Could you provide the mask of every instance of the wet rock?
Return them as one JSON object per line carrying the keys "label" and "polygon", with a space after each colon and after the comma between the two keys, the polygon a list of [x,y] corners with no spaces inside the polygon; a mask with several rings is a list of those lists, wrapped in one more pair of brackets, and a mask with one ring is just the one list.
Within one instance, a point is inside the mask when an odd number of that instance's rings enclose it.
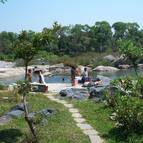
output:
{"label": "wet rock", "polygon": [[130,65],[119,65],[118,68],[121,69],[128,69],[132,66]]}
{"label": "wet rock", "polygon": [[108,72],[118,71],[119,69],[114,67],[108,66],[97,66],[97,67],[92,70],[95,71],[110,71]]}

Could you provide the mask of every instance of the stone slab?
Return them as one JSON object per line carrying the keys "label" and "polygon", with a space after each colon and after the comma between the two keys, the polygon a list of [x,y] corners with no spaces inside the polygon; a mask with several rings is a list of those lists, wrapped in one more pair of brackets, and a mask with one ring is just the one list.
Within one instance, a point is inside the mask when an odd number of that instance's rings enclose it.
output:
{"label": "stone slab", "polygon": [[74,118],[74,120],[78,123],[82,123],[87,121],[83,118]]}
{"label": "stone slab", "polygon": [[83,130],[89,130],[93,129],[89,124],[83,123],[78,123],[77,126],[81,128]]}
{"label": "stone slab", "polygon": [[77,118],[81,118],[82,117],[80,113],[74,113],[73,112],[72,117]]}
{"label": "stone slab", "polygon": [[74,113],[79,113],[78,109],[74,108],[70,108],[69,111],[69,112]]}
{"label": "stone slab", "polygon": [[66,107],[69,108],[73,108],[73,105],[71,104],[62,104]]}
{"label": "stone slab", "polygon": [[95,135],[89,135],[89,136],[91,143],[103,143],[103,141],[99,136]]}
{"label": "stone slab", "polygon": [[97,135],[99,133],[93,129],[89,130],[85,130],[84,131],[83,130],[84,134],[89,135]]}

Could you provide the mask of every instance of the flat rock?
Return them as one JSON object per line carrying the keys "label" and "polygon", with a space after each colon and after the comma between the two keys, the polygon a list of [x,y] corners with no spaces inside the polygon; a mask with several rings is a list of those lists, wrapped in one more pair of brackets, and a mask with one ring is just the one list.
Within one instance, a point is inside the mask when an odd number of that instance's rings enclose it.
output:
{"label": "flat rock", "polygon": [[73,108],[73,105],[71,104],[62,104],[66,107],[69,108]]}
{"label": "flat rock", "polygon": [[95,135],[89,135],[89,136],[91,143],[103,143],[103,141],[99,136]]}
{"label": "flat rock", "polygon": [[76,125],[81,128],[83,130],[89,130],[93,129],[89,124],[79,123]]}
{"label": "flat rock", "polygon": [[82,131],[85,133],[83,134],[90,135],[97,135],[98,133],[98,132],[92,129],[90,130],[86,130]]}
{"label": "flat rock", "polygon": [[83,118],[74,118],[74,120],[78,123],[82,123],[87,121]]}
{"label": "flat rock", "polygon": [[118,71],[119,69],[114,67],[108,66],[98,66],[92,70],[95,71],[107,71],[111,72],[114,71]]}
{"label": "flat rock", "polygon": [[80,113],[74,113],[73,112],[72,117],[77,118],[81,118],[82,117]]}
{"label": "flat rock", "polygon": [[70,107],[69,112],[74,113],[79,113],[79,111],[75,108],[71,108]]}
{"label": "flat rock", "polygon": [[10,122],[12,119],[10,116],[6,115],[5,115],[1,117],[0,118],[0,125],[4,125]]}

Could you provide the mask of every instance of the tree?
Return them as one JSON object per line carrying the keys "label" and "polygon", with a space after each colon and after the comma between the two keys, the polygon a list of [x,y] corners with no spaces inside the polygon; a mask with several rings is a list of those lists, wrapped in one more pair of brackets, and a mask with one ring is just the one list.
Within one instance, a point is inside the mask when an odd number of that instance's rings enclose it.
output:
{"label": "tree", "polygon": [[14,51],[15,53],[15,58],[23,59],[25,68],[25,81],[27,78],[27,70],[29,63],[34,57],[38,52],[39,48],[38,42],[39,44],[39,39],[37,38],[37,34],[25,31],[22,31],[19,35],[15,45]]}
{"label": "tree", "polygon": [[26,96],[28,95],[30,86],[29,82],[27,80],[27,73],[28,65],[29,63],[38,52],[39,48],[39,43],[38,45],[39,36],[37,39],[37,35],[34,33],[30,31],[29,32],[25,31],[22,31],[19,35],[15,45],[14,51],[15,53],[15,58],[18,58],[23,59],[25,67],[25,81],[19,84],[20,85],[19,89],[19,93],[22,94],[22,99],[24,100],[22,100],[24,107],[25,119],[29,126],[31,132],[33,136],[36,141],[37,142],[38,142],[36,134],[31,121],[28,116],[28,110],[26,100]]}
{"label": "tree", "polygon": [[93,38],[93,42],[95,45],[96,50],[100,52],[102,52],[106,50],[111,42],[112,34],[111,27],[109,23],[105,21],[100,21],[102,22],[96,22],[94,26],[91,28],[92,38]]}
{"label": "tree", "polygon": [[0,0],[0,2],[4,4],[7,0]]}
{"label": "tree", "polygon": [[123,41],[119,41],[120,49],[121,53],[126,57],[129,59],[133,66],[135,70],[137,76],[138,76],[137,71],[138,64],[140,60],[143,56],[143,49],[142,47],[138,47],[130,40],[123,40],[125,41],[121,40]]}

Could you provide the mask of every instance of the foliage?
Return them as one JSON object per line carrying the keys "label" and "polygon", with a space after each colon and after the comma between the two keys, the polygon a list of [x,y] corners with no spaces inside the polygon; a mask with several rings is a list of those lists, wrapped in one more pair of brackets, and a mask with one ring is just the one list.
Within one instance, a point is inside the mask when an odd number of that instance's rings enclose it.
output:
{"label": "foliage", "polygon": [[125,41],[121,41],[119,42],[120,50],[121,53],[130,60],[131,64],[132,63],[136,73],[137,75],[137,66],[139,62],[142,58],[143,56],[143,48],[137,47],[132,41],[128,40],[128,42],[126,39]]}
{"label": "foliage", "polygon": [[[43,109],[50,108],[54,107],[54,108],[57,112],[53,116],[49,117],[47,117],[47,122],[41,127],[40,128],[38,136],[39,140],[40,143],[70,143],[88,143],[90,142],[87,136],[84,135],[79,128],[75,125],[75,121],[72,119],[71,115],[64,106],[55,102],[50,101],[46,96],[37,93],[35,97],[33,94],[28,96],[28,104],[30,104],[31,105],[30,112],[35,112],[39,111]],[[32,141],[31,138],[31,134],[29,133],[29,129],[24,119],[22,118],[18,118],[14,119],[9,123],[0,127],[0,142],[5,142],[21,143],[21,142],[25,143],[29,141],[33,142]],[[15,103],[6,102],[2,101],[0,105],[0,109],[2,109],[6,113],[11,107],[15,105]],[[0,110],[0,115],[2,112],[2,110]],[[17,132],[13,132],[15,131],[13,129],[17,130]],[[27,137],[27,139],[25,139],[25,134]],[[13,96],[10,93],[9,96]],[[2,96],[6,96],[8,95],[4,95]]]}
{"label": "foliage", "polygon": [[116,112],[115,120],[119,123],[117,124],[125,129],[123,130],[127,130],[129,132],[133,132],[131,131],[137,132],[140,127],[141,127],[143,122],[142,118],[143,116],[143,111],[142,113],[143,108],[142,106],[143,104],[141,100],[140,99],[136,97],[137,98],[133,97],[135,98],[125,95],[127,96],[120,95],[122,94],[117,94],[115,98],[119,98],[115,101],[117,101],[117,103],[113,110],[114,110],[115,114]]}
{"label": "foliage", "polygon": [[7,86],[3,84],[0,83],[0,90],[2,90],[6,89]]}
{"label": "foliage", "polygon": [[14,50],[15,58],[18,59],[22,59],[24,61],[25,71],[25,80],[27,75],[27,70],[29,62],[31,61],[38,52],[39,48],[39,42],[40,44],[38,37],[40,35],[33,33],[35,32],[29,31],[30,32],[24,31],[22,31],[19,35],[17,40],[15,44]]}
{"label": "foliage", "polygon": [[[0,50],[2,55],[12,55],[11,59],[12,57],[13,59],[14,44],[19,45],[19,47],[30,47],[27,49],[33,50],[33,48],[37,47],[41,48],[42,51],[46,53],[48,52],[52,53],[61,57],[61,56],[66,55],[74,57],[87,52],[94,52],[98,53],[99,52],[101,53],[114,50],[114,51],[118,51],[119,49],[118,41],[121,40],[130,40],[135,45],[140,48],[142,47],[143,43],[143,31],[139,26],[137,23],[129,23],[117,22],[112,25],[112,26],[106,21],[99,21],[101,22],[96,22],[93,26],[77,24],[76,25],[62,26],[57,22],[54,22],[53,26],[50,28],[45,27],[41,32],[36,33],[32,31],[24,31],[20,35],[18,34],[4,31],[0,33]],[[24,34],[25,36],[26,34],[26,39],[21,42],[20,40],[20,36],[25,39]]]}
{"label": "foliage", "polygon": [[130,132],[137,132],[142,125],[143,121],[142,119],[143,115],[143,111],[142,113],[143,107],[142,109],[143,101],[139,98],[141,94],[142,96],[142,88],[143,78],[139,77],[137,78],[141,79],[139,81],[135,78],[127,77],[125,78],[121,78],[117,80],[114,80],[111,84],[111,88],[112,86],[117,89],[112,92],[109,90],[111,92],[107,92],[106,96],[106,100],[108,104],[113,110],[116,114],[115,116],[115,120],[117,121],[119,127],[122,127],[124,131]]}

